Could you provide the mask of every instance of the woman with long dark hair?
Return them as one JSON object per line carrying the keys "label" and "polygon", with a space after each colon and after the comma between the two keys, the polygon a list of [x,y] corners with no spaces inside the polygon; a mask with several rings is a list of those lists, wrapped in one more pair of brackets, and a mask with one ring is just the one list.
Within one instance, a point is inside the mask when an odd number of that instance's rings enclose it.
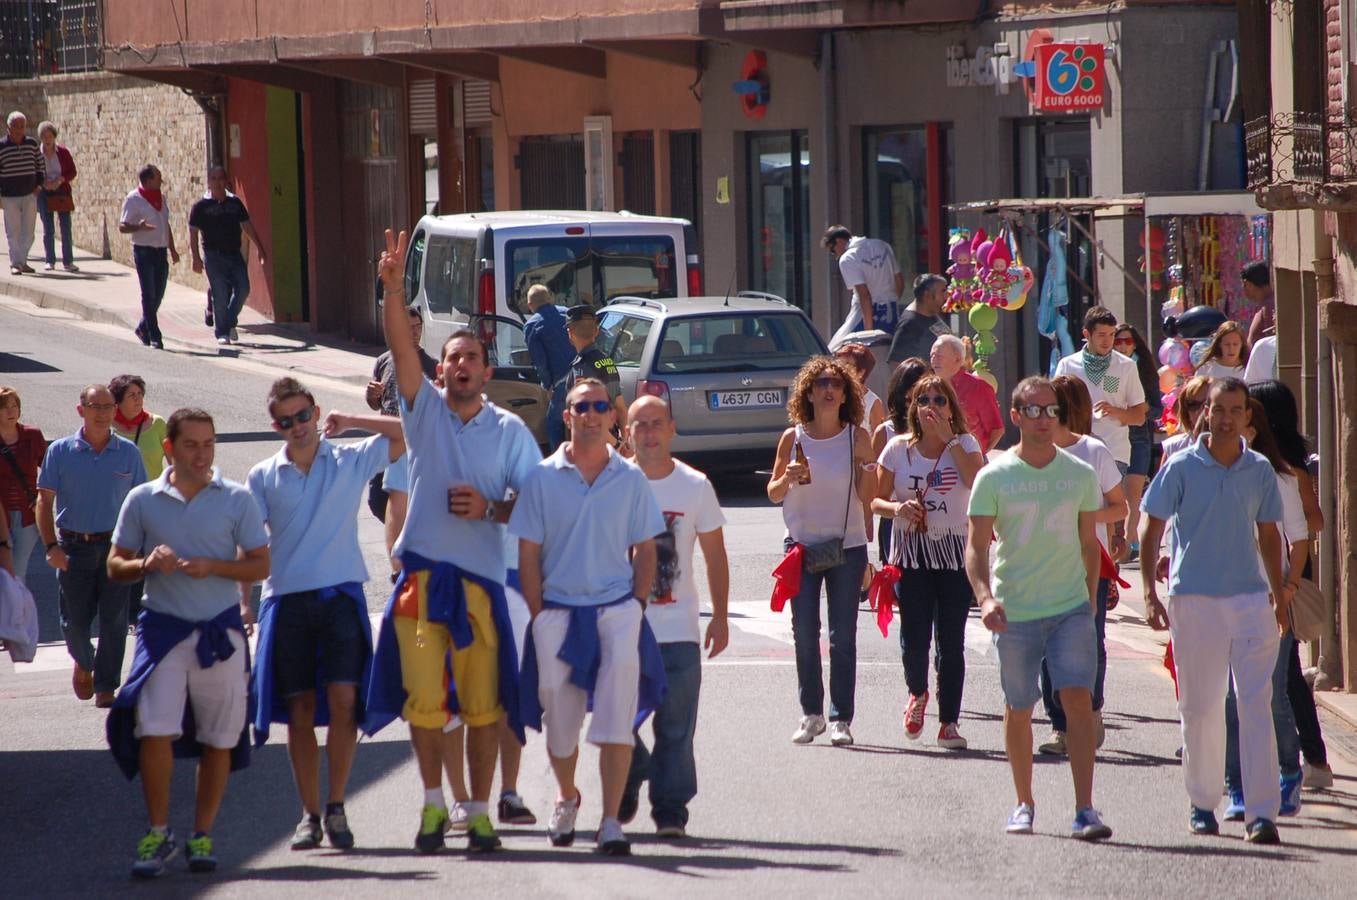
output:
{"label": "woman with long dark hair", "polygon": [[822,585],[827,597],[830,655],[829,739],[836,747],[853,744],[850,726],[854,712],[856,669],[856,636],[859,593],[867,561],[867,535],[861,506],[876,494],[876,470],[868,433],[859,425],[863,417],[863,389],[847,365],[831,357],[816,356],[800,369],[789,391],[788,412],[792,425],[781,437],[766,494],[772,502],[782,504],[789,557],[800,551],[799,589],[792,599],[792,621],[802,719],[791,740],[807,744],[826,729],[820,646]]}
{"label": "woman with long dark hair", "polygon": [[901,614],[900,641],[909,697],[903,718],[905,737],[916,741],[922,732],[928,697],[928,671],[931,646],[935,644],[939,727],[937,745],[946,749],[965,749],[968,743],[957,731],[965,673],[965,627],[974,596],[964,568],[970,488],[984,461],[979,441],[967,432],[966,419],[951,385],[939,375],[924,375],[914,386],[908,413],[908,430],[891,439],[879,458],[877,495],[872,510],[894,524],[889,561],[903,571],[895,590]]}
{"label": "woman with long dark hair", "polygon": [[[1324,518],[1308,467],[1311,454],[1311,442],[1298,431],[1298,411],[1294,395],[1284,383],[1273,379],[1249,386],[1250,396],[1259,401],[1266,412],[1280,454],[1295,474],[1309,532],[1314,535],[1322,532],[1325,526]],[[1288,668],[1286,687],[1300,737],[1304,787],[1314,789],[1332,787],[1333,773],[1327,759],[1327,752],[1312,690],[1304,676],[1300,660],[1298,643],[1293,642]],[[1310,578],[1311,563],[1308,559],[1301,577]]]}
{"label": "woman with long dark hair", "polygon": [[1149,407],[1143,424],[1130,426],[1131,457],[1123,483],[1128,508],[1122,534],[1127,542],[1125,551],[1120,554],[1125,559],[1135,559],[1138,554],[1139,505],[1147,481],[1151,472],[1155,425],[1163,413],[1163,404],[1155,358],[1144,338],[1135,326],[1122,322],[1117,327],[1114,338],[1114,350],[1133,359]]}
{"label": "woman with long dark hair", "polygon": [[[873,458],[879,459],[889,441],[898,434],[904,434],[909,430],[908,419],[911,393],[915,385],[930,369],[927,362],[917,357],[910,357],[899,363],[893,372],[888,385],[886,401],[886,419],[875,428],[872,434]],[[885,565],[888,558],[892,519],[882,517],[879,522],[878,533],[878,559],[880,564]]]}

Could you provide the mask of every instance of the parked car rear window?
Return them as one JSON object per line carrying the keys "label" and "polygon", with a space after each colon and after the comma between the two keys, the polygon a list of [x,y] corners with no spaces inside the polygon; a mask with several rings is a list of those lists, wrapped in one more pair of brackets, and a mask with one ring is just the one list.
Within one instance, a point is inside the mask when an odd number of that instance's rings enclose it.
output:
{"label": "parked car rear window", "polygon": [[762,370],[799,367],[811,356],[826,352],[808,321],[797,313],[736,313],[674,318],[665,323],[655,365],[656,372],[695,373]]}
{"label": "parked car rear window", "polygon": [[618,367],[635,367],[639,365],[653,322],[647,318],[616,312],[607,312],[600,318],[600,336],[598,342]]}
{"label": "parked car rear window", "polygon": [[476,240],[472,238],[453,238],[434,235],[429,237],[425,253],[427,260],[424,270],[425,296],[431,313],[450,316],[454,310],[468,316],[474,311],[477,260],[476,255]]}
{"label": "parked car rear window", "polygon": [[543,283],[552,290],[558,304],[566,306],[584,304],[599,307],[618,296],[627,295],[658,299],[677,297],[674,241],[666,236],[582,236],[563,238],[513,240],[506,242],[507,271],[506,282],[510,287],[509,306],[517,312],[526,316],[526,292],[533,284]]}

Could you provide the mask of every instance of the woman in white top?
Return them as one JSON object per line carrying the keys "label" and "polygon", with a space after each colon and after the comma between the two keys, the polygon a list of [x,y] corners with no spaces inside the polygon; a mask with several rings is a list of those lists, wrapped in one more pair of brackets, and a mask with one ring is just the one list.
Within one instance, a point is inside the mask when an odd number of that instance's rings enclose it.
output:
{"label": "woman in white top", "polygon": [[[910,357],[899,363],[893,372],[888,386],[886,402],[887,416],[872,432],[872,444],[873,458],[879,459],[888,442],[897,435],[908,432],[909,405],[913,388],[920,378],[930,371],[929,363],[917,357]],[[877,532],[878,550],[878,560],[881,565],[887,565],[893,520],[882,516]]]}
{"label": "woman in white top", "polygon": [[901,615],[900,640],[909,699],[902,719],[906,738],[915,741],[922,733],[927,702],[930,647],[936,634],[939,747],[962,750],[968,745],[957,729],[965,674],[965,628],[973,597],[964,562],[968,523],[967,508],[972,482],[984,462],[979,442],[967,432],[965,416],[950,385],[938,375],[925,375],[917,381],[911,396],[906,433],[893,437],[880,456],[877,493],[872,510],[893,521],[890,563],[903,571],[896,590]]}
{"label": "woman in white top", "polygon": [[[1119,535],[1113,530],[1124,528],[1127,507],[1122,476],[1110,451],[1103,442],[1091,435],[1093,416],[1091,397],[1083,381],[1073,376],[1058,376],[1052,380],[1061,409],[1053,434],[1055,445],[1091,466],[1097,475],[1104,505],[1095,518],[1100,527],[1100,541],[1114,559],[1124,546],[1124,534]],[[1096,597],[1097,668],[1092,698],[1098,747],[1102,745],[1105,734],[1102,717],[1106,671],[1105,629],[1111,581],[1106,578],[1099,578]],[[1065,754],[1066,719],[1058,692],[1053,689],[1047,665],[1043,659],[1040,677],[1044,707],[1052,727],[1052,737],[1038,747],[1040,753]]]}
{"label": "woman in white top", "polygon": [[860,508],[876,491],[876,474],[868,432],[857,424],[862,420],[862,389],[849,367],[830,357],[818,356],[805,363],[789,390],[788,412],[792,426],[781,436],[767,493],[772,502],[782,504],[788,548],[799,543],[807,557],[816,557],[815,545],[841,544],[840,562],[820,571],[811,571],[809,558],[802,565],[799,594],[792,600],[792,618],[802,719],[792,738],[795,743],[809,743],[826,728],[820,647],[820,599],[822,584],[827,595],[830,655],[830,740],[836,746],[852,745],[850,726],[854,714],[857,617],[861,584],[867,561],[867,534]]}
{"label": "woman in white top", "polygon": [[1212,337],[1202,361],[1196,368],[1196,374],[1213,378],[1223,378],[1230,377],[1242,379],[1248,362],[1249,351],[1244,328],[1238,322],[1226,321],[1219,326]]}
{"label": "woman in white top", "polygon": [[[1281,565],[1284,578],[1295,588],[1308,556],[1309,532],[1297,480],[1291,468],[1282,456],[1262,402],[1251,397],[1249,401],[1250,421],[1244,432],[1251,449],[1267,458],[1275,470],[1283,508],[1283,520],[1280,524],[1284,549]],[[1300,740],[1287,688],[1288,668],[1295,638],[1288,627],[1280,640],[1272,680],[1272,713],[1281,783],[1281,816],[1292,816],[1300,811],[1303,773],[1300,762]],[[1245,815],[1239,744],[1239,728],[1233,679],[1231,679],[1226,701],[1226,790],[1229,798],[1224,818],[1242,820]],[[1260,572],[1264,571],[1262,559],[1254,549],[1256,563]]]}

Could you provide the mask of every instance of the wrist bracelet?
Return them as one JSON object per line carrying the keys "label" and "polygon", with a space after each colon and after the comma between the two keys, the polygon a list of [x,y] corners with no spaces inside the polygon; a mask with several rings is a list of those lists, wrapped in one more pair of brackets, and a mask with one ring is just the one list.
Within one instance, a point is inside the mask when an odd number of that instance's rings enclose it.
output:
{"label": "wrist bracelet", "polygon": [[45,545],[46,552],[49,552],[54,548],[60,547],[59,541],[53,541],[49,542]]}

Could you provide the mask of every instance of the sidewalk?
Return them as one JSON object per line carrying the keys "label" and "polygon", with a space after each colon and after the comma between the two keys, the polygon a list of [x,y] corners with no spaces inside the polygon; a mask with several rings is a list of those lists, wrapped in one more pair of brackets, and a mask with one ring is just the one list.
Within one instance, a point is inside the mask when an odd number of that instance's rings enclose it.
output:
{"label": "sidewalk", "polygon": [[[338,336],[312,333],[305,324],[277,325],[247,306],[239,316],[240,343],[218,348],[212,330],[204,325],[205,293],[170,281],[158,317],[167,347],[248,360],[275,367],[365,385],[370,376],[374,358],[383,351],[382,347],[357,343]],[[7,265],[0,273],[0,294],[47,308],[60,309],[87,320],[127,328],[129,339],[141,316],[139,286],[135,270],[77,249],[75,259],[80,272],[43,271],[40,257],[30,259],[38,274],[17,276],[9,274]]]}

